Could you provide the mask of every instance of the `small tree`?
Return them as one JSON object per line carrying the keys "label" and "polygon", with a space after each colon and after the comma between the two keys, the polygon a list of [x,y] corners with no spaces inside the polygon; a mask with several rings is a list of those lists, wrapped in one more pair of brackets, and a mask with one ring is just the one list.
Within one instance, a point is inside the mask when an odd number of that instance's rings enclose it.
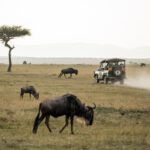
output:
{"label": "small tree", "polygon": [[9,48],[8,59],[9,57],[9,63],[8,70],[6,71],[11,72],[12,63],[11,58],[11,54],[12,50],[16,47],[10,45],[10,44],[7,43],[12,39],[17,38],[15,37],[20,37],[28,35],[31,35],[30,31],[27,29],[22,29],[22,27],[20,26],[6,26],[4,25],[0,27],[0,39],[5,46]]}

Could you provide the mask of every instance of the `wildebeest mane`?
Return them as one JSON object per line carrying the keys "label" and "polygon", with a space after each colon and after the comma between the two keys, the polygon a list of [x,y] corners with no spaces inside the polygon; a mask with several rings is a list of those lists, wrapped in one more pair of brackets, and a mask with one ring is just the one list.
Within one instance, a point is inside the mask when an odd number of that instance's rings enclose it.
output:
{"label": "wildebeest mane", "polygon": [[[81,103],[81,101],[74,95],[70,94],[66,94],[62,96],[68,98],[66,100],[70,103],[66,103],[68,104],[68,108],[69,108],[71,112],[80,117],[82,117],[83,111],[85,109],[83,109],[85,105]],[[74,112],[71,111],[74,110]]]}

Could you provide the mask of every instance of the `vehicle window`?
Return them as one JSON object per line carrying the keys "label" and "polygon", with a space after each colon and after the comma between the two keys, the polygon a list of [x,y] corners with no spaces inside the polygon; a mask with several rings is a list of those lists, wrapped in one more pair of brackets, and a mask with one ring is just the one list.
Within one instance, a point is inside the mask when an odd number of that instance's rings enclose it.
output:
{"label": "vehicle window", "polygon": [[110,62],[109,65],[109,67],[112,67],[116,65],[116,63],[114,62]]}
{"label": "vehicle window", "polygon": [[118,61],[118,65],[123,66],[125,65],[125,62],[124,61],[120,61],[119,63]]}

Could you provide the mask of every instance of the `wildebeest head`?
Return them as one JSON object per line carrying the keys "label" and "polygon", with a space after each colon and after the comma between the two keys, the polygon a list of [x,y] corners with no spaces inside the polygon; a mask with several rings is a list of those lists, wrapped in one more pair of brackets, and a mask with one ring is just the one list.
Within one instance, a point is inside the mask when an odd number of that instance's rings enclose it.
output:
{"label": "wildebeest head", "polygon": [[75,74],[78,75],[78,70],[75,70]]}
{"label": "wildebeest head", "polygon": [[35,93],[34,95],[35,99],[39,99],[39,93]]}
{"label": "wildebeest head", "polygon": [[89,106],[85,106],[86,108],[85,115],[84,116],[86,125],[92,125],[93,124],[94,114],[94,110],[96,107],[95,103],[93,107]]}

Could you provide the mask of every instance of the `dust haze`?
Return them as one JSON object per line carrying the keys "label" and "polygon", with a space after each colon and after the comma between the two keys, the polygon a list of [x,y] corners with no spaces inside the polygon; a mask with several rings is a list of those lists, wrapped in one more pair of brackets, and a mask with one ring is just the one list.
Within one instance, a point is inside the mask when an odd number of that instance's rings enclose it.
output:
{"label": "dust haze", "polygon": [[127,77],[125,81],[125,85],[133,87],[141,88],[145,89],[149,89],[150,91],[150,71],[149,67],[145,67],[143,68],[139,68],[131,71],[131,69],[128,73],[127,71]]}

